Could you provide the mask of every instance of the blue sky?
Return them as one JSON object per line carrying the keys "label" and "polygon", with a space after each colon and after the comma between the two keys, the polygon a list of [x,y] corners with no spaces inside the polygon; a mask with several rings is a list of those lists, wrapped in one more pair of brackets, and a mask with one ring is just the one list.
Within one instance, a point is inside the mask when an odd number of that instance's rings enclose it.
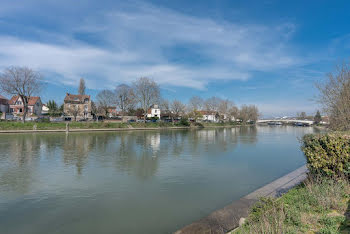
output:
{"label": "blue sky", "polygon": [[129,84],[140,76],[150,77],[159,83],[165,98],[186,101],[195,94],[206,98],[214,95],[219,97],[232,99],[238,106],[242,104],[257,104],[264,116],[290,115],[303,111],[313,114],[318,107],[313,99],[317,93],[314,83],[323,79],[338,63],[349,59],[350,45],[350,3],[346,1],[263,1],[213,1],[209,0],[139,1],[43,0],[2,0],[0,11],[0,68],[14,65],[27,66],[42,72],[48,83],[41,95],[44,101],[52,99],[62,102],[66,92],[75,92],[80,78],[85,78],[89,93],[93,96],[101,89],[112,89],[117,85],[123,83]]}

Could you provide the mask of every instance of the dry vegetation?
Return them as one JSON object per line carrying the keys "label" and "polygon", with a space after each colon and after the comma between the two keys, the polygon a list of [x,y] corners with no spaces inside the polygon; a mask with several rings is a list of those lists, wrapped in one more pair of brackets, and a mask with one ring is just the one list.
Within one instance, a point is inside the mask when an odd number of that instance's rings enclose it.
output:
{"label": "dry vegetation", "polygon": [[350,222],[349,217],[350,201],[349,197],[350,191],[350,186],[347,179],[337,180],[327,178],[313,177],[309,177],[303,184],[293,189],[278,199],[270,198],[264,198],[254,206],[245,224],[233,233],[273,233],[277,234],[281,233],[350,233]]}
{"label": "dry vegetation", "polygon": [[346,130],[350,130],[350,63],[344,63],[339,66],[336,69],[333,73],[328,74],[326,82],[324,82],[317,84],[317,88],[319,89],[320,93],[318,100],[323,107],[324,112],[329,116],[330,120],[330,128],[333,130],[338,130],[342,131]]}

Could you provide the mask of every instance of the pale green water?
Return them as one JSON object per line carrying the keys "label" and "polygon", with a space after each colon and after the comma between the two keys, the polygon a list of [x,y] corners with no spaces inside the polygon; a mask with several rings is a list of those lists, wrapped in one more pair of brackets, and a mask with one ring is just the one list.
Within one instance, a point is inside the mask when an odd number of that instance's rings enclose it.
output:
{"label": "pale green water", "polygon": [[170,233],[185,225],[197,220],[285,174],[303,165],[306,161],[300,150],[300,144],[297,138],[305,134],[315,132],[313,128],[284,127],[280,126],[272,127],[267,126],[218,129],[143,131],[109,133],[105,132],[93,133],[18,134],[0,135],[0,234],[25,234],[76,233]]}

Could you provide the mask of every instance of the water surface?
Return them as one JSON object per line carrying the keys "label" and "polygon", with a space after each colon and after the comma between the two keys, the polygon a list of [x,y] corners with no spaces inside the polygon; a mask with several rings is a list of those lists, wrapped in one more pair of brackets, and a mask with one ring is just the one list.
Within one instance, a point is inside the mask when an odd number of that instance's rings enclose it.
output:
{"label": "water surface", "polygon": [[109,132],[80,133],[10,134],[0,135],[0,233],[22,234],[79,233],[169,233],[201,218],[283,175],[296,169],[305,163],[298,139],[306,133],[313,133],[316,129],[305,127],[262,126],[213,129]]}

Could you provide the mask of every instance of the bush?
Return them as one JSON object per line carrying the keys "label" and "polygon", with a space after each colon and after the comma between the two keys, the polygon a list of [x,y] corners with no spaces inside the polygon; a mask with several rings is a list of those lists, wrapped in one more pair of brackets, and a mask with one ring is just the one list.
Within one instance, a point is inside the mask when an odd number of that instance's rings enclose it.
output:
{"label": "bush", "polygon": [[198,122],[194,122],[191,124],[195,127],[204,128],[203,124]]}
{"label": "bush", "polygon": [[181,118],[180,122],[179,123],[180,125],[185,126],[190,126],[190,123],[189,123],[187,118]]}
{"label": "bush", "polygon": [[310,134],[303,137],[302,146],[302,150],[306,157],[308,163],[308,167],[311,173],[324,175],[331,176],[344,176],[349,177],[350,167],[350,137],[348,136],[337,133],[333,133],[331,134],[322,134],[314,135]]}

